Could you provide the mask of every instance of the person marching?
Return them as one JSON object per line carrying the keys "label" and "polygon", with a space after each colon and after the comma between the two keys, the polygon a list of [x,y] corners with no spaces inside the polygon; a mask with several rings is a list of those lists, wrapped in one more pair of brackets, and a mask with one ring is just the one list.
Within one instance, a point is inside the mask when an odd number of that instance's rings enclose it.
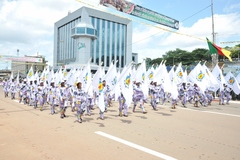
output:
{"label": "person marching", "polygon": [[82,123],[82,116],[85,111],[86,95],[86,94],[82,88],[82,83],[79,81],[77,84],[77,88],[74,90],[73,95],[75,103],[74,102],[75,106],[75,110],[77,111],[77,119],[79,123]]}
{"label": "person marching", "polygon": [[151,102],[151,104],[154,110],[157,111],[157,97],[158,99],[157,95],[159,91],[159,89],[157,85],[157,82],[153,82],[151,87],[151,91],[150,91],[152,99]]}
{"label": "person marching", "polygon": [[220,86],[219,97],[219,105],[224,105],[224,101],[225,95],[226,86],[224,83],[223,86],[224,87],[223,90]]}
{"label": "person marching", "polygon": [[27,102],[27,89],[28,91],[27,82],[25,78],[23,81],[23,82],[20,87],[19,92],[19,104],[20,102],[21,104],[22,100],[25,105]]}
{"label": "person marching", "polygon": [[3,87],[4,93],[5,98],[8,97],[8,91],[9,91],[8,87],[9,87],[8,83],[9,83],[7,79],[6,77],[3,83]]}
{"label": "person marching", "polygon": [[45,102],[46,98],[46,93],[47,95],[46,88],[44,85],[43,81],[40,81],[40,85],[38,87],[38,91],[37,98],[39,102],[40,107],[40,111],[43,111],[43,106]]}
{"label": "person marching", "polygon": [[118,96],[119,106],[119,115],[120,117],[125,116],[123,117],[128,117],[127,111],[128,109],[126,102],[126,100],[123,94],[122,95],[122,91],[119,97]]}
{"label": "person marching", "polygon": [[231,93],[232,89],[227,85],[226,84],[225,92],[226,100],[226,104],[230,105],[229,104],[229,102],[232,97],[231,98]]}
{"label": "person marching", "polygon": [[55,114],[55,107],[57,103],[57,97],[56,99],[57,94],[56,96],[57,92],[57,88],[56,88],[54,83],[55,83],[53,79],[50,84],[50,86],[48,90],[49,93],[48,96],[49,103],[51,107],[51,113],[52,115]]}
{"label": "person marching", "polygon": [[17,91],[16,90],[16,84],[13,78],[11,83],[10,81],[10,92],[12,101],[14,98],[15,100],[15,95]]}
{"label": "person marching", "polygon": [[183,82],[181,87],[180,88],[180,94],[181,100],[183,107],[186,107],[187,99],[187,89],[186,84],[187,83]]}
{"label": "person marching", "polygon": [[140,86],[141,82],[135,82],[135,84],[133,88],[134,92],[133,97],[133,101],[134,103],[133,110],[131,111],[135,112],[135,109],[137,105],[137,102],[140,102],[140,106],[142,109],[142,113],[144,114],[148,113],[145,111],[145,109],[143,105],[144,95],[142,90]]}
{"label": "person marching", "polygon": [[200,93],[200,89],[196,83],[194,83],[193,91],[194,95],[194,107],[200,107],[198,105]]}
{"label": "person marching", "polygon": [[67,99],[68,101],[68,90],[65,86],[65,82],[63,81],[61,81],[61,85],[58,89],[58,95],[60,103],[60,118],[64,119],[62,118],[66,117],[65,113],[67,108],[68,103]]}

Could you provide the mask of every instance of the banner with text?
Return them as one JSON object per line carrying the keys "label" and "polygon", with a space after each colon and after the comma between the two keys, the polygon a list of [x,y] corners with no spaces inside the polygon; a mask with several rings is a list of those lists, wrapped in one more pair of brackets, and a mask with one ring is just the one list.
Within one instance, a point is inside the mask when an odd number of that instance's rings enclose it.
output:
{"label": "banner with text", "polygon": [[100,0],[100,4],[107,7],[129,14],[140,18],[154,22],[177,30],[179,29],[179,21],[169,17],[156,12],[143,7],[127,1],[125,0]]}

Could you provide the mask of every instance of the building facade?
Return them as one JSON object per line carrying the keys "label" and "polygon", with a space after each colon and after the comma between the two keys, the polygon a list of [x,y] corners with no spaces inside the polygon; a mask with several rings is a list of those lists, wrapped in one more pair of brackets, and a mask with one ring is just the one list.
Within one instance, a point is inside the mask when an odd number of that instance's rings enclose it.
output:
{"label": "building facade", "polygon": [[21,77],[26,77],[27,74],[31,67],[33,67],[34,74],[37,70],[39,73],[43,72],[44,68],[48,65],[46,64],[47,62],[44,57],[40,55],[34,56],[27,56],[25,55],[24,57],[18,58],[13,59],[11,63],[11,69],[13,73],[14,77],[18,74],[18,71]]}
{"label": "building facade", "polygon": [[[118,61],[117,66],[120,69],[132,61],[132,21],[128,19],[123,18],[97,10],[91,8],[83,7],[74,12],[69,14],[65,17],[54,24],[54,63],[53,61],[54,69],[64,65],[69,66],[74,65],[83,66],[89,61],[89,57],[91,57],[91,67],[94,71],[98,66],[99,64],[103,63],[104,68],[107,69],[112,61]],[[89,39],[89,46],[85,43],[88,37]],[[80,36],[76,37],[76,32]],[[84,41],[84,43],[80,41]]]}

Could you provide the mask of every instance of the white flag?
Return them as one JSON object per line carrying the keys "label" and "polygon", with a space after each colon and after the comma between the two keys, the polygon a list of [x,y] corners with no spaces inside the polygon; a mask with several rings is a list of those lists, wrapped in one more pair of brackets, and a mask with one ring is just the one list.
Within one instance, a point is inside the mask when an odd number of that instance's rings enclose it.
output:
{"label": "white flag", "polygon": [[27,80],[29,83],[32,79],[33,81],[34,75],[32,65],[27,75]]}
{"label": "white flag", "polygon": [[146,66],[145,59],[137,69],[135,76],[134,78],[133,76],[134,81],[142,83],[141,84],[141,88],[143,92],[145,98],[149,97],[148,96],[148,84],[146,76]]}
{"label": "white flag", "polygon": [[196,83],[201,90],[202,93],[206,90],[208,82],[207,83],[206,73],[204,69],[202,67],[200,63],[198,63],[196,67],[195,65],[195,67],[190,73],[188,76],[188,79],[191,81],[189,82]]}
{"label": "white flag", "polygon": [[118,83],[120,84],[121,91],[126,100],[126,103],[127,107],[130,107],[132,100],[133,91],[132,80],[132,72],[131,68],[132,66],[130,63],[129,66],[125,69],[123,71],[120,76]]}
{"label": "white flag", "polygon": [[217,63],[216,65],[212,71],[212,75],[214,76],[218,83],[220,88],[221,91],[225,89],[224,88],[223,84],[226,84],[226,82],[222,73],[222,72],[219,67]]}
{"label": "white flag", "polygon": [[101,68],[101,66],[99,66],[98,69],[93,78],[93,80],[92,84],[94,92],[96,92],[97,93],[99,97],[98,98],[98,106],[102,113],[103,112],[105,111],[104,97],[103,86],[103,75],[102,71],[103,72]]}
{"label": "white flag", "polygon": [[85,92],[88,92],[90,88],[91,82],[91,76],[92,78],[91,73],[90,62],[88,62],[81,73],[79,77],[79,79],[81,82]]}
{"label": "white flag", "polygon": [[225,76],[226,83],[228,86],[229,87],[233,90],[234,93],[238,95],[239,93],[240,95],[240,87],[236,79],[232,73],[231,72],[227,72],[229,73]]}
{"label": "white flag", "polygon": [[207,87],[211,89],[213,91],[217,91],[217,90],[219,87],[219,85],[216,79],[206,66],[204,62],[204,64],[202,66],[206,73],[206,76],[208,84]]}
{"label": "white flag", "polygon": [[117,82],[117,75],[116,62],[115,64],[111,64],[109,68],[107,73],[106,74],[104,80],[105,78],[106,83],[109,87],[110,90],[112,90],[115,86]]}

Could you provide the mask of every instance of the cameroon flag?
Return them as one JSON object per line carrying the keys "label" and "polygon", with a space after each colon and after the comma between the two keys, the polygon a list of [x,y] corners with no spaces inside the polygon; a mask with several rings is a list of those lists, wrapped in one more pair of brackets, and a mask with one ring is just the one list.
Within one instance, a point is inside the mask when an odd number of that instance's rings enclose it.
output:
{"label": "cameroon flag", "polygon": [[214,44],[208,40],[208,38],[206,38],[207,40],[208,46],[211,54],[218,54],[218,55],[227,57],[229,60],[229,61],[233,61],[232,60],[230,56],[231,52],[226,50],[227,49],[224,49]]}

